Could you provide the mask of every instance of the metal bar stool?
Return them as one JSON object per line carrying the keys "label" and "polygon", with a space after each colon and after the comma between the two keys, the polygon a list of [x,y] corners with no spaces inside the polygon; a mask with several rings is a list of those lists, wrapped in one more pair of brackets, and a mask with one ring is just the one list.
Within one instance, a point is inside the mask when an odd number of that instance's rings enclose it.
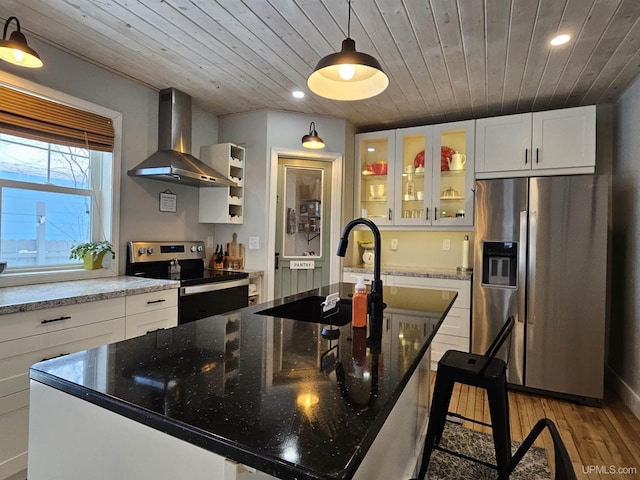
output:
{"label": "metal bar stool", "polygon": [[[507,365],[505,361],[495,357],[510,335],[514,325],[514,317],[509,317],[485,354],[481,355],[453,350],[447,351],[439,361],[422,460],[418,478],[424,479],[433,449],[437,449],[463,458],[477,462],[501,471],[506,467],[511,457],[511,446],[506,374]],[[439,447],[447,415],[484,425],[492,428],[497,465],[493,465],[457,452]],[[478,421],[448,411],[451,396],[455,382],[482,388],[487,391],[491,420],[491,425]]]}
{"label": "metal bar stool", "polygon": [[555,467],[555,480],[576,480],[576,475],[572,463],[565,445],[553,421],[547,418],[542,418],[536,424],[515,453],[507,465],[500,473],[497,480],[508,480],[510,475],[531,447],[537,438],[545,428],[549,429],[552,439],[554,447]]}

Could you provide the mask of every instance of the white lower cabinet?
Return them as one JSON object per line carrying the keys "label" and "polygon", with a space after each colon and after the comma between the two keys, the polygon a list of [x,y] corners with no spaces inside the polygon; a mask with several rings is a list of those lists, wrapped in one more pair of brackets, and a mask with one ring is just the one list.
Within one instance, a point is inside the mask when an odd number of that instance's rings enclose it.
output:
{"label": "white lower cabinet", "polygon": [[177,289],[172,289],[104,300],[9,314],[0,316],[0,479],[26,479],[29,411],[29,380],[28,371],[30,366],[44,360],[112,343],[163,328],[169,328],[177,325]]}
{"label": "white lower cabinet", "polygon": [[28,369],[32,364],[51,358],[84,350],[124,339],[125,333],[125,302],[124,297],[99,301],[10,314],[0,317],[0,479],[11,478],[26,478],[28,436],[29,386]]}
{"label": "white lower cabinet", "polygon": [[178,300],[177,289],[159,291],[129,296],[126,297],[126,329],[125,334],[126,338],[130,338],[146,334],[159,329],[175,327],[178,321],[178,309],[177,304]]}
{"label": "white lower cabinet", "polygon": [[[344,283],[349,283],[356,284],[356,276],[360,276],[363,277],[363,280],[366,285],[371,285],[372,281],[373,281],[374,277],[373,273],[347,272],[343,272],[343,276],[342,281]],[[382,274],[381,277],[384,286],[387,284],[387,275]]]}
{"label": "white lower cabinet", "polygon": [[471,287],[471,280],[442,279],[438,278],[392,275],[387,275],[385,285],[403,287],[445,290],[458,292],[458,296],[452,307],[431,344],[431,369],[436,371],[438,362],[446,351],[452,349],[464,351],[470,351]]}

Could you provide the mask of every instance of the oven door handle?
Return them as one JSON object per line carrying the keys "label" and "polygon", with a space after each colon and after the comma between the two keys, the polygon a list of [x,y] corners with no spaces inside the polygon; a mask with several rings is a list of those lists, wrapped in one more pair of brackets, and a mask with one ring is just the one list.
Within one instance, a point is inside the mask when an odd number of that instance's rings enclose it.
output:
{"label": "oven door handle", "polygon": [[216,282],[198,285],[183,287],[180,288],[180,296],[184,296],[196,294],[223,290],[231,288],[249,285],[249,278],[244,278],[242,279]]}

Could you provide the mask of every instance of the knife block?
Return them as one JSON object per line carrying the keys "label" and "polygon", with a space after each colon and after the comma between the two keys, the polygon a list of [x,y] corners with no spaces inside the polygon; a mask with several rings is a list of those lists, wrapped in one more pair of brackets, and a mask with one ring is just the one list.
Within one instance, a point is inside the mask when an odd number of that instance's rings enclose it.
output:
{"label": "knife block", "polygon": [[216,269],[223,269],[224,267],[224,262],[216,262],[216,254],[212,255],[209,264],[209,268]]}

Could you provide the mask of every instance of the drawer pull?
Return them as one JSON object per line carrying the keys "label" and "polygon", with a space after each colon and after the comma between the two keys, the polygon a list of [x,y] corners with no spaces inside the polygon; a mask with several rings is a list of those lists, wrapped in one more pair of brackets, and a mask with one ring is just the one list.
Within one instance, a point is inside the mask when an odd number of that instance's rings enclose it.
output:
{"label": "drawer pull", "polygon": [[47,361],[56,358],[62,357],[70,354],[70,352],[68,353],[61,353],[61,354],[50,357],[46,357],[41,360],[42,362]]}
{"label": "drawer pull", "polygon": [[148,334],[160,331],[160,330],[164,330],[164,328],[158,328],[156,329],[147,331],[146,334]]}
{"label": "drawer pull", "polygon": [[147,302],[148,305],[152,304],[161,303],[166,301],[166,299],[158,299],[160,300],[148,301]]}
{"label": "drawer pull", "polygon": [[51,319],[43,320],[42,319],[41,324],[45,324],[54,322],[66,320],[71,319],[71,316],[60,316],[62,317]]}

